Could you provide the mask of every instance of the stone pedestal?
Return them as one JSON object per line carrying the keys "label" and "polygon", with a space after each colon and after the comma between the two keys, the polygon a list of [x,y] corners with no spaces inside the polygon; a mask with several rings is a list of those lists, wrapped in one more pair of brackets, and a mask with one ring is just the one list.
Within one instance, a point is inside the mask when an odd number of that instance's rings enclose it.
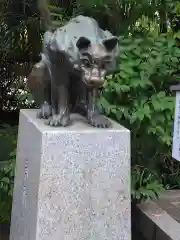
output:
{"label": "stone pedestal", "polygon": [[72,115],[72,126],[65,128],[55,128],[47,126],[40,120],[36,119],[36,110],[21,110],[20,115],[15,183],[13,203],[10,240],[131,240],[130,179],[130,132],[126,129],[113,121],[113,128],[109,129],[100,129],[94,128],[88,125],[83,118],[77,115]]}

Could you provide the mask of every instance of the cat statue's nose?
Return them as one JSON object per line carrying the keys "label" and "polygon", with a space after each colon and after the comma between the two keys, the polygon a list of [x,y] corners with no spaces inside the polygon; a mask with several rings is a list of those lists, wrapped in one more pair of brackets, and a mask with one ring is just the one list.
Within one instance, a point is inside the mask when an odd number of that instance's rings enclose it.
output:
{"label": "cat statue's nose", "polygon": [[103,85],[105,78],[105,71],[102,70],[97,68],[93,68],[91,73],[90,82],[91,85],[101,85],[99,86]]}
{"label": "cat statue's nose", "polygon": [[92,79],[93,78],[97,78],[97,80],[100,76],[100,72],[97,68],[93,68],[91,74]]}

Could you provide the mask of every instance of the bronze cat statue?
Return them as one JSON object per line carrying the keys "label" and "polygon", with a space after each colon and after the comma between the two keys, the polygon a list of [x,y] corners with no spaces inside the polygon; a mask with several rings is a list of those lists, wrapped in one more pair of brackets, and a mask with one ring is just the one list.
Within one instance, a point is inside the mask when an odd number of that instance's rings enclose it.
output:
{"label": "bronze cat statue", "polygon": [[103,115],[95,103],[94,100],[97,96],[105,80],[106,75],[114,72],[117,67],[117,61],[119,53],[118,37],[114,36],[108,31],[103,31],[98,24],[93,18],[87,17],[80,15],[70,20],[67,24],[52,31],[53,30],[47,30],[44,35],[42,57],[41,61],[34,66],[28,77],[28,85],[35,99],[40,105],[40,109],[37,116],[42,119],[46,119],[46,123],[52,126],[68,126],[70,123],[70,114],[74,112],[82,114],[87,118],[89,124],[95,127],[104,128],[109,128],[111,125],[110,121]]}

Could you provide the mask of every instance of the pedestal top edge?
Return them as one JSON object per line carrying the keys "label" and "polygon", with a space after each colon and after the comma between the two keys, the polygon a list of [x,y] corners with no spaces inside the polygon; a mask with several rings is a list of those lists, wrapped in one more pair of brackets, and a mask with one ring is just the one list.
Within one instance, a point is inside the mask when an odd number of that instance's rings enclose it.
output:
{"label": "pedestal top edge", "polygon": [[110,120],[112,123],[112,127],[108,129],[102,129],[93,127],[89,125],[84,117],[78,114],[72,114],[71,117],[72,124],[70,126],[66,127],[54,127],[46,125],[43,120],[37,118],[36,116],[37,110],[35,109],[21,109],[20,111],[20,115],[22,115],[28,119],[26,120],[32,123],[33,123],[40,132],[105,132],[109,131],[118,132],[131,132],[128,129],[116,122],[110,119]]}

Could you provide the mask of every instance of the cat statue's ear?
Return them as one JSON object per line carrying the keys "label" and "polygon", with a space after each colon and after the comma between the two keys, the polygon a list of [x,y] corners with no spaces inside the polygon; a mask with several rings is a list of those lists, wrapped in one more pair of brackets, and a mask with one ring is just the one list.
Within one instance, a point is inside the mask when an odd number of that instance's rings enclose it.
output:
{"label": "cat statue's ear", "polygon": [[103,40],[103,44],[108,52],[110,52],[114,50],[118,43],[118,38],[116,37],[112,37],[110,38],[106,38],[108,39]]}
{"label": "cat statue's ear", "polygon": [[77,42],[76,44],[77,48],[81,51],[81,50],[86,49],[90,46],[91,42],[90,40],[85,37],[80,37]]}

